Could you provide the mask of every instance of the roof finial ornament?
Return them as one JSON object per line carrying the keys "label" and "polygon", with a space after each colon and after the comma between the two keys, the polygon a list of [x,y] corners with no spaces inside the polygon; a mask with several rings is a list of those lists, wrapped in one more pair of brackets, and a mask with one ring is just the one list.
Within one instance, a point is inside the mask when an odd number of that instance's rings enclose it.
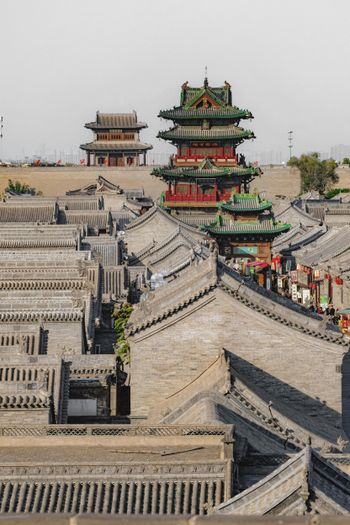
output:
{"label": "roof finial ornament", "polygon": [[205,74],[204,83],[204,87],[207,88],[208,86],[208,80],[207,76],[208,70],[207,66],[205,66]]}

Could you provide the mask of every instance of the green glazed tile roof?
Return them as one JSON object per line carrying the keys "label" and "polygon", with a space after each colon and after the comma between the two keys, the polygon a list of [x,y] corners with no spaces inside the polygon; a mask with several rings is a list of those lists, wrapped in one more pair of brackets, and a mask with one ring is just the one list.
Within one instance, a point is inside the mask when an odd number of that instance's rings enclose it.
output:
{"label": "green glazed tile roof", "polygon": [[153,169],[151,174],[157,176],[162,176],[166,178],[194,178],[209,177],[207,178],[226,177],[234,175],[239,176],[257,176],[261,174],[260,168],[249,167],[245,168],[237,166],[238,167],[217,167],[213,166],[212,168],[184,168],[180,167],[176,168],[167,166]]}
{"label": "green glazed tile roof", "polygon": [[256,138],[253,132],[249,130],[245,130],[236,126],[230,125],[232,126],[214,126],[210,129],[202,129],[197,126],[177,126],[169,130],[159,132],[157,136],[164,139],[171,140],[225,140],[223,139],[236,140]]}
{"label": "green glazed tile roof", "polygon": [[197,101],[203,94],[207,94],[210,98],[220,105],[224,106],[231,103],[231,90],[229,84],[219,87],[212,87],[208,85],[207,79],[205,79],[203,87],[194,87],[188,86],[187,82],[182,86],[181,97],[181,105],[189,107]]}
{"label": "green glazed tile roof", "polygon": [[233,106],[226,106],[226,107],[194,108],[185,109],[184,107],[178,107],[168,110],[161,110],[158,116],[162,118],[174,120],[179,119],[208,119],[212,118],[219,119],[241,119],[254,118],[249,110],[243,110]]}
{"label": "green glazed tile roof", "polygon": [[278,234],[289,230],[291,226],[285,223],[274,223],[272,219],[269,219],[261,221],[232,221],[223,219],[220,217],[212,224],[203,226],[200,228],[214,235],[236,235],[259,234]]}
{"label": "green glazed tile roof", "polygon": [[208,86],[204,86],[203,88],[198,89],[192,98],[188,97],[188,100],[184,105],[185,108],[189,108],[195,104],[203,95],[207,95],[211,100],[220,106],[223,107],[225,106],[225,102],[222,99],[220,95],[221,95],[221,89],[219,94],[215,89],[213,89]]}
{"label": "green glazed tile roof", "polygon": [[221,204],[220,207],[222,209],[231,212],[239,212],[262,211],[271,209],[272,205],[272,202],[265,200],[260,199],[259,195],[241,194],[234,194],[233,198],[231,201]]}

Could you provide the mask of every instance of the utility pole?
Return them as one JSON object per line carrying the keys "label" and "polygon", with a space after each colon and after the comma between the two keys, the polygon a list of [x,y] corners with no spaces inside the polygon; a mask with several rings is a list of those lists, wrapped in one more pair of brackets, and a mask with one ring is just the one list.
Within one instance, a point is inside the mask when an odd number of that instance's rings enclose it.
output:
{"label": "utility pole", "polygon": [[289,146],[288,144],[289,152],[289,158],[290,160],[292,155],[293,141],[293,132],[292,130],[288,132],[288,138]]}
{"label": "utility pole", "polygon": [[2,153],[2,145],[3,133],[3,129],[4,117],[2,116],[0,116],[0,140],[1,144],[0,151],[0,161],[2,161],[2,157],[1,159]]}

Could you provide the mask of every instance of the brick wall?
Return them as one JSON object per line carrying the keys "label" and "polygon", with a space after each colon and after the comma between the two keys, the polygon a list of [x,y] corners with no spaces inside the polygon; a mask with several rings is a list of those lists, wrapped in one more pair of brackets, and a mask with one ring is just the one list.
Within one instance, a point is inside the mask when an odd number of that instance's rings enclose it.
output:
{"label": "brick wall", "polygon": [[269,395],[283,399],[287,405],[291,402],[297,411],[299,406],[310,414],[324,409],[324,417],[331,419],[333,424],[340,424],[340,413],[342,408],[341,375],[340,368],[346,348],[309,336],[285,326],[243,305],[221,290],[217,289],[185,309],[130,338],[131,352],[132,415],[146,415],[150,407],[156,407],[158,402],[175,393],[192,381],[211,364],[222,347],[230,352],[233,366],[266,394],[267,403]]}

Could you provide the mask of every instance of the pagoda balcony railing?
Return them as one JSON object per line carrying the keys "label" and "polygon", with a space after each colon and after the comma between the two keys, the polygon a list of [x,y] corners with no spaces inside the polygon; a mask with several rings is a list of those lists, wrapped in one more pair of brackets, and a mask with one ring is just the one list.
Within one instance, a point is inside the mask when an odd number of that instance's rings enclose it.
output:
{"label": "pagoda balcony railing", "polygon": [[166,191],[165,196],[165,201],[178,202],[186,202],[190,201],[197,202],[213,202],[217,201],[217,197],[216,195],[190,194],[170,194],[170,192]]}
{"label": "pagoda balcony railing", "polygon": [[166,190],[165,195],[165,201],[172,202],[214,202],[223,200],[227,200],[230,198],[230,194],[219,195],[215,194],[211,195],[203,194],[173,194]]}
{"label": "pagoda balcony railing", "polygon": [[173,161],[175,164],[178,163],[182,165],[187,164],[194,164],[202,162],[207,157],[214,161],[215,163],[223,165],[228,164],[233,165],[238,164],[236,156],[226,156],[222,157],[222,156],[211,155],[205,156],[207,155],[185,156],[177,155],[173,157]]}

